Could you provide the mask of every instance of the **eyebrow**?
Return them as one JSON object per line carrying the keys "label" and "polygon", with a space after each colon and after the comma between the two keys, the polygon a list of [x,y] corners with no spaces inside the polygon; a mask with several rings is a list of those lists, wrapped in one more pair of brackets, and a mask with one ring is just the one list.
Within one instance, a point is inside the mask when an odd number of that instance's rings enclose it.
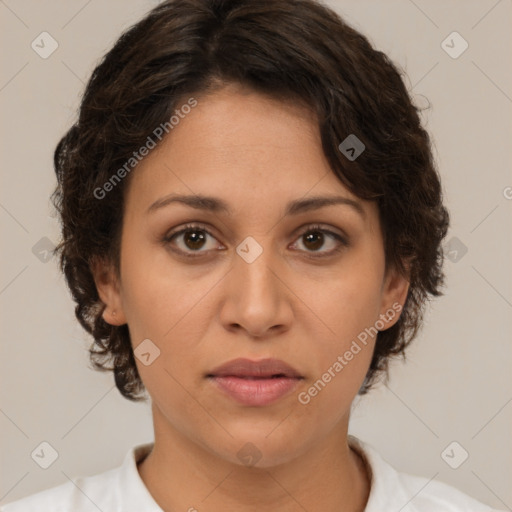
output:
{"label": "eyebrow", "polygon": [[[232,212],[228,205],[224,200],[210,196],[200,195],[189,195],[171,194],[157,200],[151,204],[146,213],[148,214],[174,203],[179,203],[184,204],[195,209],[202,210],[214,213],[223,213],[231,216]],[[293,200],[286,205],[285,216],[291,215],[295,215],[333,205],[348,205],[364,219],[366,218],[366,213],[361,203],[352,199],[340,196],[313,196],[308,198]]]}

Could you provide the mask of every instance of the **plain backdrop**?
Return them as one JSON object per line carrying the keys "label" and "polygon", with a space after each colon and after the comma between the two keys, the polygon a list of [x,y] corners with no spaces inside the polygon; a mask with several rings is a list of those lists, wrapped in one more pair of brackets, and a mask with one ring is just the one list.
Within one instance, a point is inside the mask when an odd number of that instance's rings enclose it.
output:
{"label": "plain backdrop", "polygon": [[[450,483],[478,499],[500,509],[512,510],[512,443],[511,316],[512,310],[511,247],[512,177],[511,173],[512,105],[511,39],[512,3],[508,0],[334,0],[327,2],[407,72],[406,83],[417,105],[426,108],[421,115],[431,135],[452,222],[446,245],[450,258],[446,262],[447,284],[444,296],[430,303],[422,332],[409,349],[407,362],[393,364],[390,381],[354,405],[350,432],[371,444],[397,469]],[[117,392],[111,375],[90,370],[86,349],[90,341],[74,318],[73,305],[55,259],[47,259],[45,250],[59,240],[59,226],[48,199],[55,185],[52,156],[56,143],[73,121],[84,86],[99,59],[123,31],[157,3],[146,0],[70,0],[66,1],[6,0],[0,2],[1,64],[0,87],[1,129],[1,166],[0,221],[2,240],[0,275],[1,335],[0,372],[0,430],[2,466],[0,482],[0,503],[5,503],[80,475],[94,474],[119,465],[130,446],[153,440],[149,405],[129,403]],[[45,441],[55,449],[59,458],[47,469],[42,469],[30,455]],[[48,32],[59,47],[45,60],[31,46],[42,32]],[[460,462],[467,454],[468,458],[456,470],[446,463]]]}

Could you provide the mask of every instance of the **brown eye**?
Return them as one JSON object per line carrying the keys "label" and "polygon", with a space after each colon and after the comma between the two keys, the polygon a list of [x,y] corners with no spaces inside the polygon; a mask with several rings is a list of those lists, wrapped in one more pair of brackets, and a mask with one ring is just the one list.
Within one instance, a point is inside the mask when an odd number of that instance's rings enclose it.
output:
{"label": "brown eye", "polygon": [[187,225],[182,229],[169,234],[164,237],[162,241],[165,245],[169,247],[174,251],[186,256],[194,257],[204,255],[212,250],[218,249],[221,244],[217,242],[216,238],[212,235],[203,227],[199,225]]}
{"label": "brown eye", "polygon": [[324,243],[324,238],[323,233],[318,231],[314,231],[303,235],[304,239],[304,244],[309,250],[316,251],[322,247]]}
{"label": "brown eye", "polygon": [[192,250],[196,250],[202,248],[206,239],[204,233],[198,230],[189,230],[183,233],[183,240],[185,245]]}
{"label": "brown eye", "polygon": [[349,244],[347,239],[341,235],[317,225],[311,226],[300,235],[296,242],[293,244],[293,248],[297,248],[310,256],[315,258],[331,256],[349,246]]}

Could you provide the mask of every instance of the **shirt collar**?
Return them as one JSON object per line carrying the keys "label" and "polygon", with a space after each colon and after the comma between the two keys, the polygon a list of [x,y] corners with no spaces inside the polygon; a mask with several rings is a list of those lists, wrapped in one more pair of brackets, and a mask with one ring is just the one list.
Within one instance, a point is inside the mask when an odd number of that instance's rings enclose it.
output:
{"label": "shirt collar", "polygon": [[348,439],[349,445],[360,454],[363,460],[369,476],[371,485],[368,500],[366,505],[365,512],[381,512],[384,510],[394,510],[398,508],[403,512],[416,512],[417,510],[411,501],[414,497],[407,494],[399,474],[389,463],[384,460],[374,447],[367,443],[360,440],[354,436],[348,434]]}
{"label": "shirt collar", "polygon": [[117,488],[122,490],[123,496],[119,498],[122,505],[122,510],[126,512],[163,512],[152,496],[149,492],[140,475],[137,468],[137,463],[142,461],[149,453],[153,447],[154,443],[148,443],[133,447],[126,455],[119,476],[119,485]]}

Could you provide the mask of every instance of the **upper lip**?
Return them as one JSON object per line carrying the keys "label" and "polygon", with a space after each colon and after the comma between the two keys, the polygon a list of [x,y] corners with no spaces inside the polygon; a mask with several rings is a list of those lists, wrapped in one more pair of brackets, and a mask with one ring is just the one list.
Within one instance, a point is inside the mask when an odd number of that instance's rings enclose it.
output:
{"label": "upper lip", "polygon": [[210,377],[213,376],[220,377],[232,376],[239,377],[252,377],[269,378],[273,376],[283,376],[291,378],[303,378],[298,371],[283,361],[278,359],[271,358],[256,360],[252,360],[244,358],[239,358],[227,362],[217,367],[206,376]]}

